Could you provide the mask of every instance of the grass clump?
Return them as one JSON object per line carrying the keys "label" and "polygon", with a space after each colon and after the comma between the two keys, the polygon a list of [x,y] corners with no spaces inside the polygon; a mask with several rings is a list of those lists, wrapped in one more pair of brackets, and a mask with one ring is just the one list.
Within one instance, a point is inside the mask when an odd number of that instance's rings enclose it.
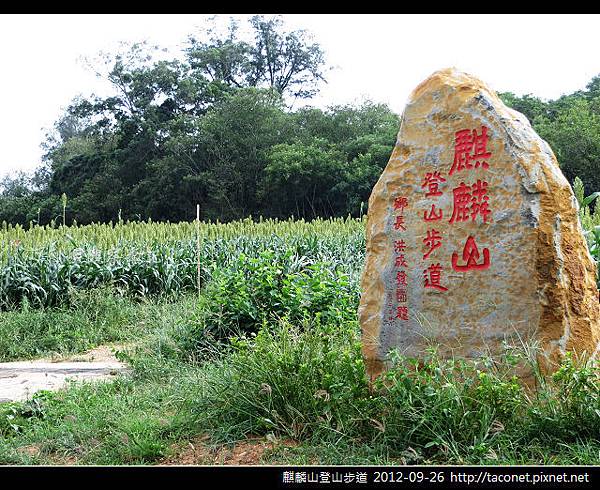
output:
{"label": "grass clump", "polygon": [[360,432],[359,426],[365,422],[361,414],[370,399],[355,324],[340,328],[333,328],[317,318],[296,327],[285,320],[261,329],[255,337],[233,340],[233,353],[205,367],[206,379],[196,399],[191,401],[190,413],[195,414],[195,421],[218,442],[232,442],[253,434],[274,434],[300,439],[319,435],[327,437],[342,438]]}
{"label": "grass clump", "polygon": [[531,428],[538,434],[560,440],[564,442],[570,442],[588,438],[600,439],[600,361],[575,360],[571,353],[567,354],[560,367],[552,375],[548,382],[544,383],[544,388],[538,392],[536,403],[531,407],[528,414],[532,424]]}
{"label": "grass clump", "polygon": [[517,365],[526,361],[511,350],[501,359],[459,360],[439,358],[433,349],[427,359],[418,361],[396,356],[392,366],[370,391],[365,377],[357,324],[352,322],[341,327],[314,319],[297,326],[284,319],[275,324],[265,324],[256,336],[235,339],[232,353],[218,362],[205,366],[205,381],[190,403],[189,410],[199,431],[210,433],[215,443],[231,443],[249,436],[286,437],[301,443],[292,451],[301,463],[308,454],[324,463],[411,463],[504,464],[575,461],[582,465],[600,461],[598,380],[596,367],[567,358],[561,368],[534,393],[514,375]]}
{"label": "grass clump", "polygon": [[[120,333],[136,344],[116,353],[119,358],[132,361],[132,373],[118,375],[114,380],[102,382],[71,383],[65,390],[54,392],[39,391],[25,402],[0,403],[0,464],[145,464],[153,462],[168,454],[171,444],[185,431],[186,436],[194,434],[180,417],[183,402],[201,381],[198,368],[175,359],[168,347],[163,350],[160,344],[173,330],[186,323],[186,315],[190,317],[196,304],[195,295],[184,296],[174,303],[160,300],[139,303],[106,292],[103,298],[98,290],[84,295],[99,295],[97,304],[88,303],[88,321],[101,322],[111,317],[110,311],[114,301],[119,310],[128,312],[128,323],[115,325]],[[44,310],[43,314],[56,313],[68,314],[63,310]],[[147,349],[146,342],[153,342],[153,349]],[[77,312],[85,311],[78,307]]]}
{"label": "grass clump", "polygon": [[176,420],[173,415],[177,408],[178,398],[173,395],[183,393],[196,379],[180,369],[178,379],[168,384],[167,379],[141,383],[124,376],[110,382],[77,384],[64,391],[56,392],[39,392],[30,400],[24,403],[0,404],[0,464],[141,464],[153,462],[167,454],[170,445],[178,432]]}
{"label": "grass clump", "polygon": [[[377,436],[393,455],[399,457],[411,447],[415,452],[414,458],[435,461],[440,459],[463,463],[467,460],[479,461],[495,450],[504,431],[521,415],[521,408],[527,404],[526,393],[516,377],[511,375],[508,365],[502,364],[500,370],[492,370],[475,361],[455,360],[443,360],[437,357],[435,351],[431,351],[430,357],[423,362],[407,359],[397,358],[395,365],[375,384],[379,394],[377,414],[379,432]],[[393,448],[401,448],[400,453]]]}
{"label": "grass clump", "polygon": [[[299,260],[296,256],[275,259],[267,253],[254,258],[240,257],[238,269],[218,271],[213,285],[207,285],[200,302],[193,293],[174,302],[159,300],[136,303],[116,295],[91,292],[79,299],[86,308],[35,311],[42,317],[37,343],[25,344],[27,315],[12,342],[0,337],[14,356],[48,349],[57,342],[57,334],[50,329],[53,314],[85,315],[81,325],[74,323],[73,333],[59,338],[82,338],[81,342],[61,341],[59,349],[76,348],[98,341],[85,329],[91,325],[103,325],[99,332],[118,332],[136,339],[136,348],[119,356],[129,361],[134,373],[106,383],[75,385],[59,393],[41,393],[25,403],[0,404],[0,463],[46,463],[131,464],[156,462],[169,455],[173,446],[200,435],[207,436],[211,445],[225,445],[256,436],[273,441],[294,440],[273,450],[265,462],[311,464],[597,464],[600,460],[600,389],[597,364],[568,357],[552,376],[537,380],[540,388],[532,392],[514,375],[533,354],[521,355],[509,348],[503,356],[475,360],[441,359],[433,348],[419,361],[394,354],[388,371],[370,389],[365,374],[356,309],[356,286],[341,272],[322,263]],[[6,318],[33,314],[29,310],[1,314]],[[253,274],[243,275],[248,266]],[[19,342],[25,345],[18,354]]]}
{"label": "grass clump", "polygon": [[27,302],[23,303],[19,310],[0,313],[0,361],[7,361],[32,358],[57,354],[61,355],[81,352],[104,343],[131,340],[148,330],[148,318],[144,318],[144,306],[105,289],[86,291],[71,291],[71,306],[55,308],[37,309],[30,308]]}

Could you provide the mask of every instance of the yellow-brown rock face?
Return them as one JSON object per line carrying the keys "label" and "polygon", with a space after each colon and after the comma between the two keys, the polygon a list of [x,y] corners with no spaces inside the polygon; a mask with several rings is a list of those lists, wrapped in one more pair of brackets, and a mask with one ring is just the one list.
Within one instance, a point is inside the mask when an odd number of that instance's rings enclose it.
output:
{"label": "yellow-brown rock face", "polygon": [[403,114],[400,131],[394,151],[369,200],[366,261],[362,279],[362,294],[359,313],[363,334],[363,352],[371,379],[383,370],[391,348],[409,357],[421,357],[429,344],[437,344],[443,356],[476,357],[488,351],[498,352],[505,337],[518,335],[524,340],[538,340],[544,369],[550,369],[568,351],[598,355],[600,342],[600,308],[595,280],[595,266],[589,254],[577,216],[577,202],[548,145],[535,133],[524,116],[506,107],[491,89],[479,80],[452,68],[435,73],[415,89]]}

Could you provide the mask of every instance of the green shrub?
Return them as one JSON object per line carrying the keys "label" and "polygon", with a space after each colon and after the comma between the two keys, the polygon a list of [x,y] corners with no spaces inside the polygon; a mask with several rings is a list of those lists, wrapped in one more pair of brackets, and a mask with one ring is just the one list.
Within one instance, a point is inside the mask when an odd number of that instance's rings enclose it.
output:
{"label": "green shrub", "polygon": [[[593,213],[590,208],[600,195],[600,192],[595,192],[588,196],[584,195],[584,185],[579,177],[575,177],[573,185],[573,189],[579,206],[579,218],[581,223],[591,256],[595,261],[597,265],[600,260],[600,206],[596,203]],[[597,284],[600,289],[600,274],[597,278]]]}
{"label": "green shrub", "polygon": [[232,352],[202,367],[204,375],[197,393],[190,400],[188,407],[198,431],[209,433],[215,443],[237,441],[249,435],[288,437],[321,447],[369,447],[377,454],[407,462],[480,463],[498,461],[532,461],[534,452],[570,441],[581,445],[592,444],[600,431],[599,387],[596,368],[573,363],[569,358],[535,396],[513,373],[522,359],[511,349],[504,357],[475,360],[440,359],[433,349],[427,359],[419,361],[396,356],[389,370],[377,381],[372,392],[365,378],[357,322],[340,324],[307,318],[301,324],[291,325],[289,321],[265,322],[256,336],[232,339]]}
{"label": "green shrub", "polygon": [[584,360],[576,360],[568,352],[559,369],[555,371],[548,383],[539,393],[535,404],[530,407],[529,418],[536,435],[540,435],[565,440],[573,440],[587,436],[600,437],[600,365],[599,361]]}
{"label": "green shrub", "polygon": [[500,432],[518,416],[525,401],[523,388],[510,372],[511,364],[503,364],[500,372],[485,367],[483,362],[460,360],[441,360],[432,349],[430,358],[424,362],[398,357],[395,361],[395,366],[377,381],[377,388],[381,394],[379,399],[378,420],[382,428],[380,437],[386,446],[392,448],[418,448],[424,457],[440,453],[459,461],[466,455],[482,457],[493,447]]}
{"label": "green shrub", "polygon": [[216,272],[201,299],[199,322],[191,333],[191,340],[201,340],[207,337],[218,340],[226,339],[233,335],[243,335],[257,332],[263,324],[283,318],[297,325],[312,317],[325,324],[334,323],[339,325],[356,320],[359,294],[355,284],[351,284],[348,275],[326,263],[313,262],[288,252],[278,258],[273,252],[264,251],[257,257],[248,257],[242,254],[232,267]]}

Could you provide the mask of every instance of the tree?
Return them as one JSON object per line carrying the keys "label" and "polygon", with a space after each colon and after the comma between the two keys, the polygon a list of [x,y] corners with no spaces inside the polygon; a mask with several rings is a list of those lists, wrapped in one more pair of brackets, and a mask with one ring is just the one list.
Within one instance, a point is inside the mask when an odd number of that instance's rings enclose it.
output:
{"label": "tree", "polygon": [[38,171],[30,174],[20,171],[14,176],[5,176],[0,182],[0,218],[10,223],[19,223],[26,226],[30,221],[38,223],[38,211],[43,195],[37,188],[39,176]]}
{"label": "tree", "polygon": [[559,109],[555,118],[539,117],[533,122],[536,130],[550,145],[554,151],[565,175],[572,183],[577,175],[582,179],[587,189],[588,193],[600,189],[600,174],[597,169],[600,164],[600,114],[593,112],[590,101],[582,97],[571,99],[568,104]]}
{"label": "tree", "polygon": [[250,68],[249,63],[251,47],[248,43],[238,38],[239,24],[231,17],[226,34],[218,33],[216,24],[217,18],[213,16],[211,25],[204,30],[203,35],[209,40],[203,41],[194,36],[189,36],[188,45],[185,51],[190,68],[203,77],[206,76],[212,83],[221,84],[230,88],[242,88],[248,85],[246,78]]}
{"label": "tree", "polygon": [[533,123],[536,117],[549,115],[549,109],[548,104],[539,98],[530,94],[525,95],[521,97],[517,96],[511,92],[499,93],[500,98],[505,104],[523,114],[527,117],[530,123]]}
{"label": "tree", "polygon": [[309,146],[302,143],[280,144],[273,147],[268,155],[268,164],[265,168],[265,175],[261,185],[260,193],[267,205],[275,216],[282,217],[294,216],[304,218],[312,218],[335,215],[336,203],[332,201],[331,191],[342,174],[346,163],[343,153],[323,140],[315,139]]}
{"label": "tree", "polygon": [[76,98],[60,116],[44,142],[44,165],[22,185],[15,180],[0,195],[0,218],[25,224],[38,216],[45,223],[61,215],[60,197],[64,192],[69,198],[67,223],[74,219],[81,223],[122,219],[193,220],[196,203],[200,204],[202,218],[224,221],[259,215],[286,217],[291,214],[308,217],[357,214],[390,155],[398,128],[398,118],[387,106],[366,102],[360,106],[340,106],[327,109],[304,108],[294,112],[285,102],[293,97],[310,97],[324,80],[323,52],[304,31],[286,31],[279,17],[254,16],[249,22],[251,37],[243,40],[235,22],[224,35],[212,30],[204,40],[191,39],[183,60],[157,56],[159,50],[138,42],[114,53],[100,55],[91,66],[113,85],[114,93],[107,97]]}
{"label": "tree", "polygon": [[293,136],[293,127],[283,108],[283,103],[280,96],[272,91],[263,89],[248,88],[237,91],[214,107],[198,124],[198,136],[201,143],[197,153],[199,174],[205,181],[209,201],[208,206],[221,219],[235,219],[262,212],[257,195],[260,180],[267,165],[267,154],[273,146],[291,140]]}
{"label": "tree", "polygon": [[555,100],[545,102],[538,98],[530,95],[519,97],[510,93],[500,94],[505,103],[525,114],[530,120],[535,130],[550,144],[567,179],[572,182],[576,176],[581,177],[589,193],[600,188],[600,178],[597,167],[600,163],[600,76],[596,76],[588,84],[585,90],[580,90],[570,94],[564,95]]}
{"label": "tree", "polygon": [[255,43],[251,50],[251,63],[250,82],[254,87],[263,81],[271,88],[283,95],[288,93],[295,98],[308,98],[313,96],[317,93],[318,82],[325,80],[321,70],[324,63],[324,55],[319,45],[310,42],[305,30],[288,32],[282,31],[282,21],[279,16],[268,20],[262,16],[254,16],[251,21],[255,34]]}
{"label": "tree", "polygon": [[[361,204],[366,203],[374,185],[388,161],[393,148],[399,125],[399,118],[387,106],[366,101],[360,106],[334,106],[325,111],[314,108],[303,108],[289,115],[294,122],[296,139],[293,143],[275,146],[269,156],[269,161],[261,187],[264,206],[277,216],[288,216],[292,214],[303,217],[351,215],[359,216]],[[275,199],[269,207],[268,198]]]}
{"label": "tree", "polygon": [[188,63],[192,69],[224,90],[252,87],[273,89],[281,95],[296,98],[309,98],[317,94],[319,82],[326,82],[323,73],[325,64],[323,51],[318,44],[312,42],[308,33],[304,30],[286,31],[280,16],[269,18],[262,16],[253,16],[249,22],[254,38],[250,43],[239,38],[239,27],[236,21],[231,19],[226,35],[218,35],[216,25],[217,18],[213,18],[213,24],[202,33],[205,41],[191,35],[186,51]]}

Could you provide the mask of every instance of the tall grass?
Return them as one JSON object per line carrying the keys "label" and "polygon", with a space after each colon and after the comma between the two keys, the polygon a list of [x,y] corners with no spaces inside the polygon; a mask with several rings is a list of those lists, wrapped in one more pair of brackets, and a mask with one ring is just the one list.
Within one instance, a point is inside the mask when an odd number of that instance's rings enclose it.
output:
{"label": "tall grass", "polygon": [[[186,403],[197,431],[210,434],[214,443],[231,443],[252,436],[289,438],[334,454],[336,458],[357,448],[370,448],[371,456],[405,462],[457,463],[536,462],[533,450],[537,447],[550,460],[562,448],[588,444],[599,449],[600,419],[599,364],[576,364],[570,357],[550,380],[540,381],[541,389],[534,393],[514,375],[515,363],[497,359],[464,360],[439,358],[433,346],[428,358],[421,362],[396,356],[395,363],[371,392],[365,377],[357,325],[350,323],[335,329],[319,320],[306,320],[298,326],[283,319],[260,330],[257,336],[236,341],[234,352],[224,358],[203,367],[203,379]],[[510,350],[510,357],[515,360],[515,350]]]}

